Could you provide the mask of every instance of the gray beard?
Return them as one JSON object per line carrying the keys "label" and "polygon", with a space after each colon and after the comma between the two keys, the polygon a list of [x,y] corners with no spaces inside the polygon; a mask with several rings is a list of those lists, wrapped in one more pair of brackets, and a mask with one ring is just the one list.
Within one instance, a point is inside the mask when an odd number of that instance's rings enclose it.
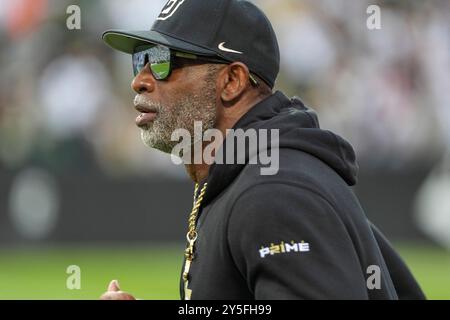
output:
{"label": "gray beard", "polygon": [[156,108],[158,113],[156,118],[150,126],[141,129],[141,138],[144,144],[151,148],[157,149],[165,153],[171,153],[173,149],[180,141],[171,141],[172,133],[178,129],[185,129],[191,134],[192,140],[191,144],[193,144],[194,134],[194,121],[202,121],[202,133],[209,129],[214,128],[216,123],[216,97],[215,86],[208,86],[201,94],[190,94],[169,106],[164,106],[160,104],[155,104],[149,101],[141,101]]}

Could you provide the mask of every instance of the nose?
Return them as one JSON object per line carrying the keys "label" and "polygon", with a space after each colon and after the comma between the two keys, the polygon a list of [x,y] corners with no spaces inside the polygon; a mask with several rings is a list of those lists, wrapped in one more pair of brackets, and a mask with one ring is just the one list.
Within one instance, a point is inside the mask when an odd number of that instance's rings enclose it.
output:
{"label": "nose", "polygon": [[141,70],[139,74],[136,75],[131,84],[131,88],[138,94],[147,93],[153,92],[155,88],[156,82],[147,65],[146,67]]}

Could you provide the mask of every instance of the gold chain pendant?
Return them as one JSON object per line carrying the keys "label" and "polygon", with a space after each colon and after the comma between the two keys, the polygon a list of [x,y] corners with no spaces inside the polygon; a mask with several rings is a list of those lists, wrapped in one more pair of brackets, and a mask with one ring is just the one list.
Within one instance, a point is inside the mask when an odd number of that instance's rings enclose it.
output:
{"label": "gold chain pendant", "polygon": [[194,259],[194,246],[197,239],[196,222],[200,206],[207,188],[207,183],[205,183],[197,199],[195,197],[197,193],[199,186],[198,184],[195,185],[193,206],[192,210],[189,216],[188,223],[188,231],[186,237],[188,242],[187,247],[185,251],[185,264],[182,277],[184,282],[184,294],[185,300],[191,300],[192,290],[188,288],[189,282],[189,273],[192,262]]}

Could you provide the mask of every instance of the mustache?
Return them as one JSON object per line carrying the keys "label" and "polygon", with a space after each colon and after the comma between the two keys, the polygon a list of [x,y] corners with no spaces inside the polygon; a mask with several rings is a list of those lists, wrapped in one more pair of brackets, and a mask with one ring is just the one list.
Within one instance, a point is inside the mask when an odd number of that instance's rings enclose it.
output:
{"label": "mustache", "polygon": [[153,111],[161,111],[162,107],[162,105],[161,104],[154,101],[149,98],[144,96],[145,95],[136,95],[134,99],[133,103],[136,108],[140,106],[141,106]]}

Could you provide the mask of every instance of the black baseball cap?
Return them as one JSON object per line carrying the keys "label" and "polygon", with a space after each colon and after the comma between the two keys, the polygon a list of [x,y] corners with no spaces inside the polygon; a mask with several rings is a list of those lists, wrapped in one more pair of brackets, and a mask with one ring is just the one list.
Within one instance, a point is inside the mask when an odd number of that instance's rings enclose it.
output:
{"label": "black baseball cap", "polygon": [[103,33],[103,40],[113,48],[126,53],[132,54],[136,47],[150,43],[163,45],[176,50],[199,55],[220,57],[230,62],[239,61],[247,65],[250,71],[258,76],[272,88],[278,75],[280,56],[277,38],[270,22],[264,13],[251,2],[242,0],[169,0],[149,31],[137,31],[109,30]]}

